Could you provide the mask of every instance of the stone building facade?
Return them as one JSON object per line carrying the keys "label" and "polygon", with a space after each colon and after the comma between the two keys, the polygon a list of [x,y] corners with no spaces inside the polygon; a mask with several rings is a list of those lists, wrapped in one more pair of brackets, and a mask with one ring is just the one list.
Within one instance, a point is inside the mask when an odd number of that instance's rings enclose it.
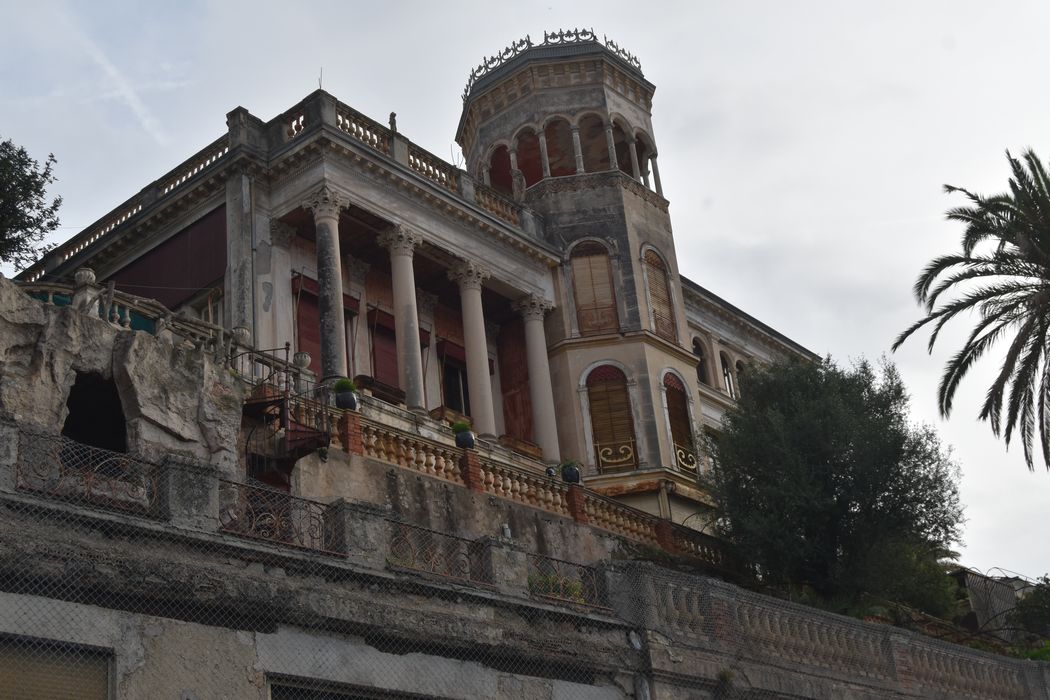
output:
{"label": "stone building facade", "polygon": [[588,486],[671,520],[697,522],[706,505],[695,479],[703,461],[697,450],[700,426],[715,426],[737,388],[737,376],[749,362],[812,353],[679,274],[650,115],[654,89],[631,54],[586,32],[548,34],[542,44],[523,41],[472,72],[456,137],[464,151],[466,170],[458,169],[415,145],[391,125],[380,125],[320,90],[267,123],[239,107],[227,115],[228,133],[21,275],[29,283],[68,281],[77,268],[87,267],[116,290],[158,300],[169,308],[243,334],[254,349],[284,348],[307,353],[316,380],[355,376],[366,392],[438,421],[467,414],[479,436],[545,462],[580,461]]}
{"label": "stone building facade", "polygon": [[[471,73],[458,134],[468,169],[456,169],[401,136],[319,90],[266,123],[239,107],[228,115],[226,134],[0,289],[0,696],[21,698],[241,698],[313,700],[439,698],[597,699],[1002,697],[1050,699],[1048,666],[1002,659],[891,628],[825,614],[745,590],[748,570],[697,529],[707,506],[698,485],[697,430],[718,424],[748,363],[811,353],[679,274],[650,119],[652,90],[634,56],[588,32],[561,32],[517,44]],[[331,380],[354,375],[362,392],[353,409],[332,406]],[[468,415],[480,437],[473,449],[458,446],[448,423]],[[548,468],[566,458],[582,464],[582,485]]]}

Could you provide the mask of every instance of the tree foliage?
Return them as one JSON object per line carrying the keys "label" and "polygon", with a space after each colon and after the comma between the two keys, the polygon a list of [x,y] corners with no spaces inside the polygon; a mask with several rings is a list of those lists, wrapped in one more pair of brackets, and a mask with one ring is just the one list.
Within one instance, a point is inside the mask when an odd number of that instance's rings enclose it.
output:
{"label": "tree foliage", "polygon": [[1028,593],[1018,601],[1010,616],[1011,624],[1041,638],[1050,640],[1050,577],[1044,575]]}
{"label": "tree foliage", "polygon": [[971,204],[949,210],[946,218],[964,224],[961,252],[936,257],[926,266],[913,287],[917,300],[925,306],[926,316],[900,334],[893,345],[894,350],[921,327],[933,326],[927,346],[930,353],[944,324],[960,315],[976,312],[977,321],[961,349],[946,363],[938,391],[939,410],[945,418],[951,414],[955,392],[972,365],[1001,340],[1008,345],[1005,358],[979,412],[980,419],[988,421],[996,437],[1004,436],[1008,447],[1014,434],[1019,434],[1027,466],[1034,469],[1033,437],[1039,433],[1044,464],[1050,471],[1050,411],[1046,401],[1050,393],[1050,371],[1046,362],[1050,339],[1050,178],[1037,156],[1029,149],[1019,160],[1006,153],[1012,172],[1007,193],[986,197],[946,184],[947,193],[961,192]]}
{"label": "tree foliage", "polygon": [[726,413],[713,458],[709,487],[720,509],[719,533],[736,546],[741,556],[755,563],[766,582],[772,585],[805,584],[823,598],[849,608],[866,593],[940,614],[951,604],[951,585],[938,561],[958,539],[962,515],[957,486],[958,470],[930,427],[909,424],[907,394],[894,366],[886,363],[878,373],[865,361],[845,371],[827,359],[821,363],[791,361],[750,369],[736,406]]}
{"label": "tree foliage", "polygon": [[24,269],[49,248],[40,245],[47,234],[55,230],[59,225],[58,210],[61,204],[61,197],[57,197],[49,204],[46,197],[46,188],[56,180],[52,170],[56,162],[53,153],[49,155],[42,168],[36,160],[32,159],[23,147],[17,146],[10,139],[0,142],[0,261],[12,263],[18,269]]}

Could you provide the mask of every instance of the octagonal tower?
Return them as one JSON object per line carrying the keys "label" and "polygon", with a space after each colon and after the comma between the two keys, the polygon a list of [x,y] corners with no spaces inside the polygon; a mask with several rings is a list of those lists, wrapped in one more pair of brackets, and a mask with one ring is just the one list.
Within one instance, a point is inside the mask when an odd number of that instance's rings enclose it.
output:
{"label": "octagonal tower", "polygon": [[695,500],[697,428],[698,418],[695,360],[687,345],[688,332],[668,210],[662,192],[650,111],[655,86],[644,78],[638,58],[590,30],[545,33],[541,44],[526,37],[473,70],[463,95],[464,106],[456,137],[464,152],[468,170],[485,185],[514,197],[542,215],[548,240],[560,248],[564,259],[555,273],[556,307],[547,319],[548,347],[558,414],[561,454],[579,459],[587,465],[588,485],[632,501],[648,510],[672,508],[667,491]]}

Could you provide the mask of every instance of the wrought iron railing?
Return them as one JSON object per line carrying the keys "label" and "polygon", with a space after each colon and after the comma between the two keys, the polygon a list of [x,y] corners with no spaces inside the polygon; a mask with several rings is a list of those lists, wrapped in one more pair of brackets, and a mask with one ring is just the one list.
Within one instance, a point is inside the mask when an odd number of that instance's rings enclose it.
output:
{"label": "wrought iron railing", "polygon": [[79,502],[93,507],[155,516],[158,511],[161,469],[159,465],[131,455],[90,446],[62,436],[23,432],[20,437],[18,458],[16,466],[16,483],[19,490],[41,494],[55,499]]}
{"label": "wrought iron railing", "polygon": [[637,460],[636,445],[634,439],[622,440],[624,441],[602,443],[594,442],[596,464],[600,473],[625,470],[637,467]]}
{"label": "wrought iron railing", "polygon": [[528,574],[527,579],[529,592],[532,596],[594,607],[607,608],[608,604],[604,578],[598,570],[591,567],[531,553],[528,557]]}
{"label": "wrought iron railing", "polygon": [[325,503],[293,496],[288,493],[261,486],[219,479],[220,501],[219,527],[225,532],[246,538],[341,555],[339,524]]}
{"label": "wrought iron railing", "polygon": [[673,444],[675,464],[679,469],[692,472],[696,472],[699,464],[696,451],[691,445]]}
{"label": "wrought iron railing", "polygon": [[388,564],[393,567],[407,569],[477,584],[492,584],[491,566],[485,544],[399,521],[390,521],[391,531],[388,559]]}

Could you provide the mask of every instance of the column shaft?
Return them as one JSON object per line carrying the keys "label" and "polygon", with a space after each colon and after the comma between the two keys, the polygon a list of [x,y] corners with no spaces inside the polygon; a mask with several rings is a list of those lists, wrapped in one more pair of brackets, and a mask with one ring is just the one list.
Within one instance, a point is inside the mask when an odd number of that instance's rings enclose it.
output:
{"label": "column shaft", "polygon": [[657,163],[657,156],[654,152],[650,159],[655,187],[657,194],[663,196],[663,193],[661,181]]}
{"label": "column shaft", "polygon": [[634,139],[629,141],[629,151],[631,162],[633,177],[635,180],[640,181],[641,179],[640,169],[637,155],[636,140]]}
{"label": "column shaft", "polygon": [[547,178],[551,177],[550,166],[545,131],[541,129],[538,135],[538,140],[541,159],[541,164],[543,177]]}
{"label": "column shaft", "polygon": [[448,273],[451,278],[459,283],[467,370],[467,378],[473,426],[476,432],[488,438],[495,438],[496,432],[492,392],[488,361],[488,349],[481,293],[481,282],[490,275],[482,268],[470,262],[461,264]]}
{"label": "column shaft", "polygon": [[619,168],[618,160],[616,152],[615,141],[613,126],[611,124],[606,126],[605,130],[610,166],[610,170],[615,170]]}
{"label": "column shaft", "polygon": [[395,337],[399,378],[405,394],[406,406],[411,410],[420,411],[425,410],[424,387],[413,259],[414,249],[422,241],[418,235],[398,226],[380,236],[379,243],[389,248],[391,257],[391,269],[395,323]]}
{"label": "column shaft", "polygon": [[523,314],[524,322],[529,388],[533,422],[533,436],[536,443],[541,447],[544,459],[549,462],[559,461],[560,457],[556,416],[543,318],[546,312],[552,307],[551,303],[534,296],[517,301],[516,308]]}
{"label": "column shaft", "polygon": [[578,126],[572,126],[571,130],[574,153],[575,157],[576,173],[579,174],[585,172],[582,150]]}
{"label": "column shaft", "polygon": [[319,292],[318,297],[320,324],[320,342],[322,377],[325,381],[347,375],[345,321],[344,316],[341,260],[339,238],[339,211],[345,207],[345,200],[325,185],[320,190],[302,203],[304,207],[313,211],[315,226],[315,244]]}

